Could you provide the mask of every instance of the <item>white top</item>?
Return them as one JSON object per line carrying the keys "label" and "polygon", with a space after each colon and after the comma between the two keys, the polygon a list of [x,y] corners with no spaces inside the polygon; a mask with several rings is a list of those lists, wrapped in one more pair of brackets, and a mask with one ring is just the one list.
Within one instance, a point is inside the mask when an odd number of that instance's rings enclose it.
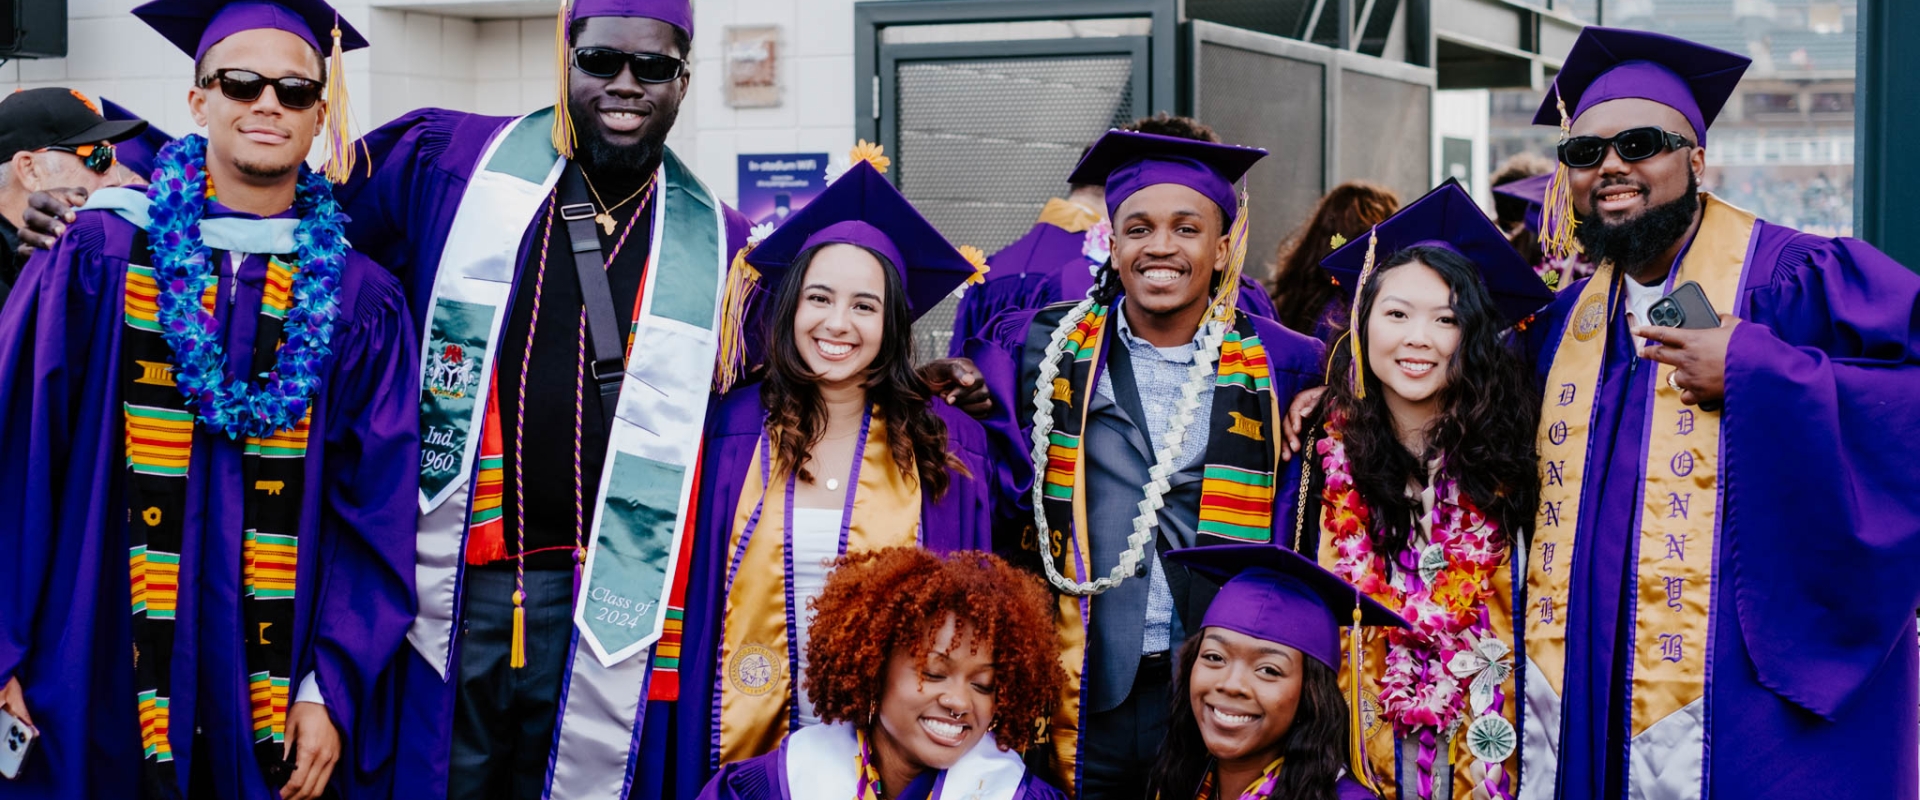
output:
{"label": "white top", "polygon": [[793,598],[795,614],[798,667],[793,683],[795,700],[798,704],[800,725],[805,726],[817,724],[819,720],[804,689],[802,679],[808,668],[809,627],[813,616],[808,603],[821,594],[831,562],[839,556],[839,530],[843,509],[795,508],[793,514],[792,548],[793,572]]}
{"label": "white top", "polygon": [[[1652,306],[1665,296],[1664,284],[1657,284],[1650,286],[1644,285],[1628,276],[1620,283],[1625,287],[1627,310],[1634,325],[1648,325],[1648,314]],[[1636,345],[1644,347],[1646,343],[1644,339],[1636,337]]]}

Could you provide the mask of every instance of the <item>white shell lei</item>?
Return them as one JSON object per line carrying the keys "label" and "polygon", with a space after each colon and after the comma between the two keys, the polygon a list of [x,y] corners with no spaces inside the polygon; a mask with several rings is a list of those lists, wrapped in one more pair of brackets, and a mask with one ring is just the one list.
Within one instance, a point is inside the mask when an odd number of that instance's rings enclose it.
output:
{"label": "white shell lei", "polygon": [[1048,446],[1053,429],[1052,386],[1059,373],[1059,359],[1069,334],[1095,305],[1091,296],[1074,306],[1055,328],[1040,363],[1035,388],[1032,463],[1037,467],[1032,490],[1037,542],[1044,549],[1041,560],[1050,583],[1064,595],[1091,596],[1104,593],[1138,572],[1159,517],[1171,476],[1178,471],[1185,432],[1199,408],[1199,394],[1206,381],[1215,379],[1215,368],[1227,326],[1216,318],[1203,324],[1202,342],[1191,367],[1154,465],[1128,539],[1128,546],[1109,575],[1089,582],[1074,582],[1059,572],[1050,548],[1052,539],[1044,503],[1044,476]]}

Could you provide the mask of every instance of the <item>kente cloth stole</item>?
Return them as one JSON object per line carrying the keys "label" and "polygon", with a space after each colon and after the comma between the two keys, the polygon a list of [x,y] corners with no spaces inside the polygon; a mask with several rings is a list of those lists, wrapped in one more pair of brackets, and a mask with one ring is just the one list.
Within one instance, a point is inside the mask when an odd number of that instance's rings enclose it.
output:
{"label": "kente cloth stole", "polygon": [[[795,599],[792,554],[794,477],[784,465],[771,461],[769,437],[762,435],[747,472],[731,527],[722,638],[713,696],[715,726],[710,751],[710,766],[751,758],[775,750],[798,722],[798,626],[806,624],[805,608]],[[839,553],[921,545],[922,500],[917,475],[904,476],[893,461],[884,420],[872,418],[855,462],[841,516]]]}
{"label": "kente cloth stole", "polygon": [[[1192,424],[1212,426],[1204,458],[1196,545],[1271,541],[1275,478],[1279,462],[1272,438],[1280,412],[1265,351],[1249,317],[1238,313],[1234,327],[1225,333],[1217,363],[1212,407]],[[1086,482],[1082,437],[1109,345],[1110,307],[1095,304],[1063,342],[1061,376],[1054,381],[1051,401],[1054,425],[1042,474],[1044,503],[1052,536],[1045,555],[1060,561],[1059,572],[1075,581],[1086,581],[1103,572],[1091,569],[1086,493],[1076,490]],[[1062,785],[1077,787],[1086,651],[1090,599],[1059,594],[1055,619],[1062,645],[1061,665],[1068,672],[1050,729],[1055,770]],[[1040,314],[1028,331],[1029,337],[1051,337],[1055,328],[1050,314]]]}
{"label": "kente cloth stole", "polygon": [[[195,421],[173,379],[172,350],[161,335],[154,272],[150,266],[130,262],[126,278],[122,362],[135,680],[148,787],[169,797],[177,796],[170,709],[176,612],[180,605],[179,579]],[[293,429],[245,439],[241,473],[246,488],[241,565],[246,662],[256,755],[267,775],[281,762],[292,672],[299,522],[311,412]],[[253,344],[252,374],[259,375],[274,368],[297,267],[271,256]],[[139,234],[129,262],[151,261],[144,234]],[[215,310],[217,282],[206,289],[201,300],[210,313]]]}
{"label": "kente cloth stole", "polygon": [[[1641,470],[1644,491],[1633,533],[1633,587],[1631,650],[1631,737],[1627,756],[1629,793],[1635,796],[1702,797],[1707,764],[1705,684],[1711,665],[1712,594],[1720,523],[1721,413],[1682,404],[1679,391],[1667,384],[1673,368],[1643,359],[1635,368],[1653,370],[1650,396],[1636,400],[1647,404],[1648,429],[1635,437],[1645,443],[1646,460]],[[1605,263],[1582,291],[1557,347],[1544,394],[1539,437],[1542,500],[1528,563],[1525,647],[1527,670],[1521,790],[1523,798],[1552,797],[1558,772],[1569,604],[1583,602],[1571,582],[1574,560],[1581,535],[1627,535],[1616,531],[1581,532],[1583,490],[1595,466],[1589,462],[1595,399],[1619,302],[1616,269]],[[1753,215],[1706,194],[1700,229],[1666,289],[1691,280],[1699,283],[1716,309],[1744,313],[1738,301],[1755,221]],[[1580,594],[1617,590],[1613,587],[1579,586]]]}
{"label": "kente cloth stole", "polygon": [[[1381,710],[1381,682],[1387,671],[1389,637],[1376,628],[1362,628],[1364,654],[1361,666],[1361,726],[1367,760],[1383,800],[1418,797],[1419,772],[1401,769],[1403,755],[1411,759],[1420,746],[1413,738],[1401,739]],[[1443,744],[1444,755],[1433,763],[1434,797],[1474,798],[1484,777],[1483,768],[1467,748],[1468,725],[1478,712],[1468,699],[1462,722],[1454,736]],[[1514,620],[1514,587],[1520,567],[1514,559],[1508,559],[1488,576],[1495,601],[1483,607],[1490,635],[1512,648],[1516,643]],[[1366,521],[1351,509],[1335,507],[1323,493],[1319,498],[1316,524],[1319,530],[1316,563],[1332,572],[1341,556],[1335,543],[1351,525],[1364,525]],[[1501,715],[1518,731],[1520,703],[1516,693],[1516,676],[1510,672],[1499,686],[1505,700]],[[1391,588],[1368,596],[1399,614],[1407,603],[1403,593]],[[1337,677],[1343,696],[1352,697],[1348,655],[1343,647]],[[1501,763],[1511,787],[1519,776],[1520,755],[1518,748]],[[1312,484],[1312,471],[1324,470],[1310,446],[1302,477],[1303,491]],[[1450,775],[1451,795],[1443,795],[1438,783]],[[1471,678],[1460,678],[1460,691],[1466,694]]]}

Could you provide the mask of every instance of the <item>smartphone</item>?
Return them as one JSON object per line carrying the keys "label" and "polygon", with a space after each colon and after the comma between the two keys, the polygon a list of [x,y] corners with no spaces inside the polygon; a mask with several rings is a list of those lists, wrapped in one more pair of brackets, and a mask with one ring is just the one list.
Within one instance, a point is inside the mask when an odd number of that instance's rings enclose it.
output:
{"label": "smartphone", "polygon": [[1651,306],[1648,311],[1648,323],[1656,326],[1689,329],[1705,329],[1719,327],[1720,322],[1718,314],[1697,282],[1687,281]]}
{"label": "smartphone", "polygon": [[0,776],[9,779],[17,778],[25,760],[31,752],[38,735],[34,729],[4,710],[0,710]]}

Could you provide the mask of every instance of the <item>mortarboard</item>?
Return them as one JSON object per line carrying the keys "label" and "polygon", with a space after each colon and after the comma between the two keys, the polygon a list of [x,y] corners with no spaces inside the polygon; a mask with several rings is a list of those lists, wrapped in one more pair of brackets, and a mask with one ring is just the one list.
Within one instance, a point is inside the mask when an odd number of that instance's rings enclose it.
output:
{"label": "mortarboard", "polygon": [[[239,32],[260,29],[282,30],[298,36],[326,58],[326,176],[335,183],[344,183],[355,165],[350,104],[346,89],[344,52],[367,47],[370,43],[324,0],[153,0],[134,9],[132,13],[198,62],[214,44]],[[321,44],[330,40],[331,48]]]}
{"label": "mortarboard", "polygon": [[1493,193],[1518,200],[1526,204],[1525,223],[1528,229],[1537,233],[1540,229],[1541,217],[1548,188],[1553,175],[1549,172],[1508,182],[1493,187]]}
{"label": "mortarboard", "polygon": [[[117,144],[117,160],[144,178],[152,174],[155,159],[161,147],[171,141],[173,137],[154,126],[148,125],[140,134]],[[109,120],[134,120],[139,118],[128,110],[102,96],[101,101],[103,116]]]}
{"label": "mortarboard", "polygon": [[1167,558],[1224,583],[1203,616],[1202,627],[1217,627],[1294,648],[1338,673],[1341,665],[1341,621],[1347,621],[1349,744],[1349,772],[1359,781],[1373,789],[1365,760],[1359,677],[1360,626],[1407,627],[1406,620],[1305,556],[1272,544],[1194,546],[1169,552]]}
{"label": "mortarboard", "polygon": [[1213,201],[1225,212],[1228,223],[1236,221],[1238,206],[1234,184],[1260,159],[1269,154],[1263,149],[1206,142],[1132,131],[1110,130],[1092,146],[1068,179],[1071,184],[1106,186],[1106,203],[1111,218],[1126,199],[1147,186],[1170,183],[1190,187]]}
{"label": "mortarboard", "polygon": [[1689,120],[1697,143],[1704,145],[1707,130],[1731,95],[1751,61],[1748,57],[1667,35],[1614,28],[1588,27],[1581,32],[1553,83],[1553,92],[1544,100],[1533,121],[1538,125],[1559,125],[1562,121],[1562,102],[1569,122],[1599,103],[1622,98],[1644,98],[1674,108]]}

